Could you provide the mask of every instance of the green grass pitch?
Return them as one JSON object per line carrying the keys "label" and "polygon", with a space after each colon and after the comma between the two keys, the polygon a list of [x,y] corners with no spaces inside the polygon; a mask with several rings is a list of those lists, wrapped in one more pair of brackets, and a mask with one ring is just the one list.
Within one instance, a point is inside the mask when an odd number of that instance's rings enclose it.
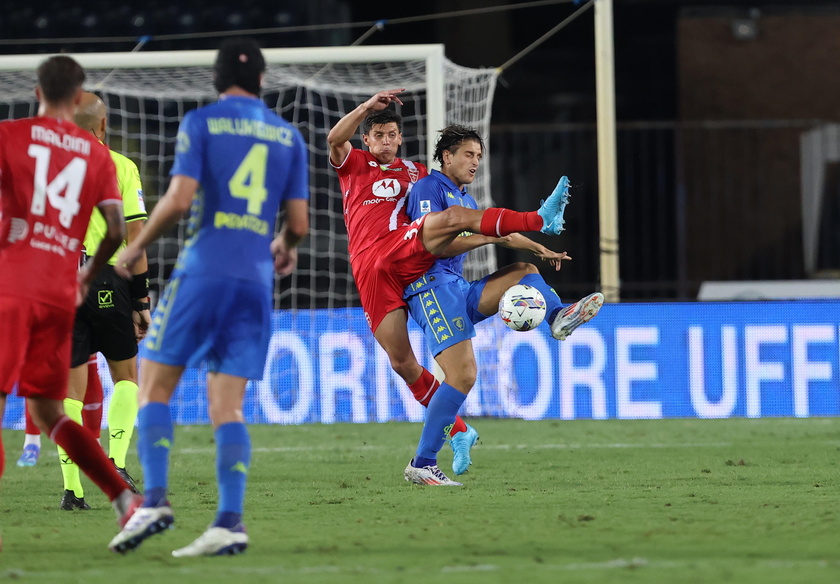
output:
{"label": "green grass pitch", "polygon": [[[145,542],[137,551],[120,557],[105,548],[116,531],[113,513],[104,496],[86,480],[86,497],[93,511],[58,511],[62,482],[53,446],[45,439],[42,459],[35,468],[16,468],[23,433],[5,431],[6,472],[0,484],[0,581],[50,583],[201,583],[214,582],[399,583],[425,581],[467,583],[673,582],[840,583],[840,419],[812,419],[605,421],[540,421],[473,419],[481,437],[462,488],[422,487],[407,484],[401,476],[421,429],[418,424],[251,426],[254,451],[245,513],[252,546],[238,557],[175,559],[169,553],[193,540],[212,521],[216,500],[212,433],[210,427],[178,427],[171,468],[171,500],[176,517],[176,528]],[[441,467],[449,472],[452,452],[446,445],[440,456]],[[128,468],[140,475],[134,451]]]}

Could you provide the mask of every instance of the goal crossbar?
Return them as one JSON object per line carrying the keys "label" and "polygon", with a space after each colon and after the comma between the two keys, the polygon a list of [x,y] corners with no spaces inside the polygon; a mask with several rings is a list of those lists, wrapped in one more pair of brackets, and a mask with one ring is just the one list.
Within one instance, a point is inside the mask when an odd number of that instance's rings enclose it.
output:
{"label": "goal crossbar", "polygon": [[[348,47],[306,47],[261,49],[267,63],[301,64],[317,62],[332,63],[377,62],[394,62],[412,60],[434,60],[443,59],[445,47],[441,44],[413,44],[402,45],[353,46],[351,51]],[[117,52],[87,53],[66,53],[84,67],[97,69],[118,68],[156,68],[213,65],[217,50],[184,50],[178,51]],[[0,70],[33,70],[50,54],[36,55],[0,55]]]}

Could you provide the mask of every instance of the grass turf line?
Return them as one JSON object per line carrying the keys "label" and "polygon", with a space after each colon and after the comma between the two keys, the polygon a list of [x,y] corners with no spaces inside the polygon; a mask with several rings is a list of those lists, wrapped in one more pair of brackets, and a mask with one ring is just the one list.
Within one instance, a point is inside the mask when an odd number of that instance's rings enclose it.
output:
{"label": "grass turf line", "polygon": [[[480,419],[472,421],[482,435],[463,489],[410,486],[401,477],[421,429],[417,424],[251,426],[254,450],[245,514],[252,545],[241,558],[173,559],[169,552],[192,541],[213,519],[216,500],[212,433],[210,427],[178,427],[173,455],[171,497],[177,528],[144,543],[140,549],[124,557],[106,551],[107,543],[116,532],[114,516],[104,496],[84,478],[85,494],[94,511],[58,511],[62,480],[52,445],[45,439],[42,459],[34,469],[13,466],[22,445],[22,432],[4,431],[7,465],[0,487],[0,530],[5,548],[0,553],[0,580],[47,583],[52,582],[176,581],[180,584],[230,581],[257,582],[392,582],[450,579],[460,584],[502,582],[761,582],[840,582],[840,496],[840,419],[813,419],[601,421],[525,421]],[[448,472],[452,452],[446,445],[440,456],[441,467]],[[129,471],[141,475],[135,452],[129,453]]]}

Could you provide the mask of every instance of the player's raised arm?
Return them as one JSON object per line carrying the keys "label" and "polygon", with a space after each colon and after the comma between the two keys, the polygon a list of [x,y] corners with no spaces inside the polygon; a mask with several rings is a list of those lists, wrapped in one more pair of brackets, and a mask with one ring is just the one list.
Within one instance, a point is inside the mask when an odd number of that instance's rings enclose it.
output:
{"label": "player's raised arm", "polygon": [[371,111],[381,111],[388,107],[392,101],[402,105],[402,102],[397,95],[405,90],[401,88],[380,91],[340,119],[328,134],[328,142],[330,150],[330,161],[335,166],[340,166],[346,159],[352,147],[350,141],[357,131],[360,124]]}

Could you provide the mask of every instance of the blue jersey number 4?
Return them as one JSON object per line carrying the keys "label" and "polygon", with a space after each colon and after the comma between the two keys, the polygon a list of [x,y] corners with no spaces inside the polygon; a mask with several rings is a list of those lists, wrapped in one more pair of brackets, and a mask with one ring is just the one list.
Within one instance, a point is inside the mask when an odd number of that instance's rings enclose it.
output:
{"label": "blue jersey number 4", "polygon": [[247,200],[247,213],[253,215],[260,216],[263,205],[267,197],[267,190],[265,186],[265,182],[268,154],[268,145],[259,143],[253,145],[237,169],[228,183],[229,191],[233,197]]}

